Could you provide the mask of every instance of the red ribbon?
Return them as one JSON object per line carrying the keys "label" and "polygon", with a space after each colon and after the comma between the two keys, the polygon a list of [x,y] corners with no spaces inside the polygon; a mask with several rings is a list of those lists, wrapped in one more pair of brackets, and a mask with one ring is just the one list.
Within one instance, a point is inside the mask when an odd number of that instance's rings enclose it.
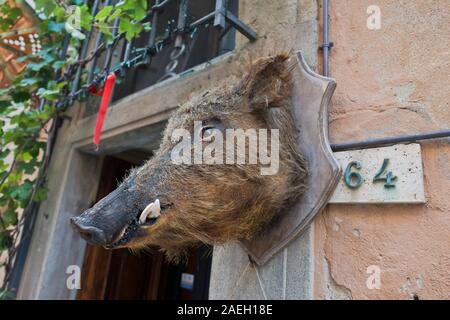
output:
{"label": "red ribbon", "polygon": [[103,88],[99,90],[98,89],[96,85],[94,84],[92,84],[89,88],[88,86],[88,91],[93,94],[98,96],[102,96],[103,92]]}
{"label": "red ribbon", "polygon": [[107,77],[104,87],[99,92],[95,86],[92,87],[88,90],[92,93],[102,97],[97,117],[96,125],[94,135],[94,143],[97,147],[98,151],[100,138],[105,115],[110,102],[111,95],[115,84],[116,77],[115,73],[110,73]]}

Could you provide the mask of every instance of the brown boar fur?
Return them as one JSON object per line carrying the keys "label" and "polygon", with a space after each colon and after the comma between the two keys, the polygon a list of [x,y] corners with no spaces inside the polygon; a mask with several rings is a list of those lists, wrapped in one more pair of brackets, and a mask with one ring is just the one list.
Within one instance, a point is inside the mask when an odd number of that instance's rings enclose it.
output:
{"label": "brown boar fur", "polygon": [[[199,95],[180,107],[169,120],[160,148],[152,159],[141,167],[132,171],[125,183],[131,179],[135,180],[138,190],[145,192],[149,191],[148,180],[152,180],[151,192],[153,197],[160,199],[162,207],[168,206],[156,223],[145,230],[145,235],[133,238],[126,246],[134,250],[156,245],[164,250],[170,260],[175,260],[183,257],[189,248],[201,243],[212,244],[221,244],[231,240],[250,239],[255,236],[288,206],[303,193],[306,164],[296,144],[297,130],[294,123],[291,108],[291,98],[292,83],[287,53],[274,56],[261,58],[253,63],[250,70],[237,86],[221,88]],[[175,143],[170,138],[174,129],[183,127],[191,132],[195,121],[201,121],[205,124],[218,120],[223,128],[258,128],[279,129],[280,139],[280,165],[278,174],[265,176],[260,174],[260,165],[175,165],[166,160]]]}

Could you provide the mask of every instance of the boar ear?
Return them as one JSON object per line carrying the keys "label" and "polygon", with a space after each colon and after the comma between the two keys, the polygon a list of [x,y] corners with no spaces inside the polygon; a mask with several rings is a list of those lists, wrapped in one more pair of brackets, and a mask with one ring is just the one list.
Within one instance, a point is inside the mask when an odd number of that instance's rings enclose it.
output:
{"label": "boar ear", "polygon": [[250,110],[263,109],[279,106],[290,94],[291,86],[291,79],[290,68],[287,64],[288,54],[278,54],[278,55],[261,58],[252,63],[249,73],[245,76],[237,87],[238,94],[248,101],[246,101]]}

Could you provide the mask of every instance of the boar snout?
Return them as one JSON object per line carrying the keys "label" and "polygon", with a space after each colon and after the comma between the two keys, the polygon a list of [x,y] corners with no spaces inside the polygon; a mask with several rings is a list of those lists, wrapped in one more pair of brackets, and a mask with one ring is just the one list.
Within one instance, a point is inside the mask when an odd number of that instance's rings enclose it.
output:
{"label": "boar snout", "polygon": [[139,213],[143,211],[147,202],[144,197],[140,197],[140,201],[136,199],[136,192],[134,187],[130,185],[120,187],[104,198],[91,208],[82,213],[81,215],[70,219],[71,225],[75,231],[79,233],[81,237],[91,244],[112,248],[119,247],[127,243],[133,237],[138,236],[139,226],[138,220]]}
{"label": "boar snout", "polygon": [[86,225],[82,218],[78,217],[74,217],[70,219],[72,227],[80,234],[80,236],[88,242],[94,245],[104,246],[108,244],[108,241],[103,230],[93,226]]}

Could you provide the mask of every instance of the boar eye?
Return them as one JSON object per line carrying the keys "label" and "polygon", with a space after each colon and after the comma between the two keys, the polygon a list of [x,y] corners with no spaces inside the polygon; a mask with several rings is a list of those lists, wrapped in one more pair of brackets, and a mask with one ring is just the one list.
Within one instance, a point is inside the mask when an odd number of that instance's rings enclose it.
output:
{"label": "boar eye", "polygon": [[207,142],[211,141],[214,135],[214,127],[210,126],[204,126],[206,127],[202,127],[200,135],[202,141]]}

